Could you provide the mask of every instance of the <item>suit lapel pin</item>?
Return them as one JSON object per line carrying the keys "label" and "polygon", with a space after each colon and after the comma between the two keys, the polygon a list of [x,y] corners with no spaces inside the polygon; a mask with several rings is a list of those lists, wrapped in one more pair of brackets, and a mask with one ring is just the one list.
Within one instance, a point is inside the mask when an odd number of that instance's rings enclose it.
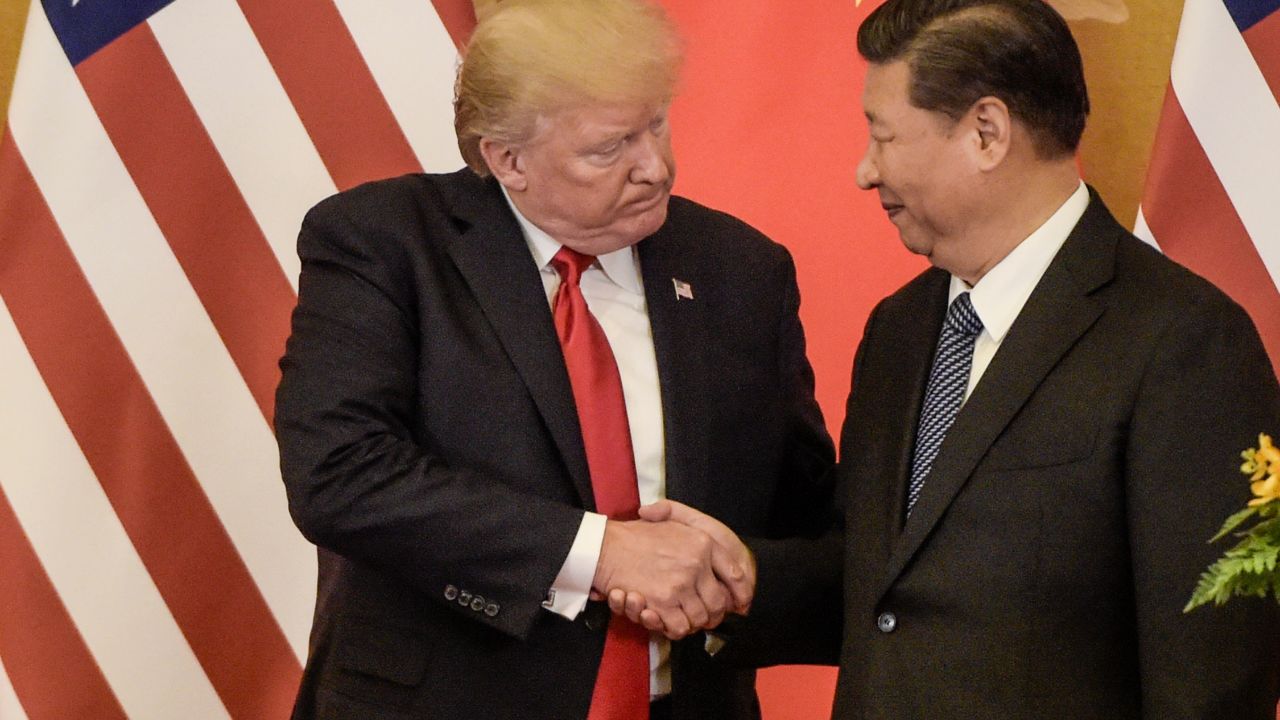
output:
{"label": "suit lapel pin", "polygon": [[672,279],[675,294],[677,301],[682,299],[693,300],[694,298],[691,284],[675,278]]}

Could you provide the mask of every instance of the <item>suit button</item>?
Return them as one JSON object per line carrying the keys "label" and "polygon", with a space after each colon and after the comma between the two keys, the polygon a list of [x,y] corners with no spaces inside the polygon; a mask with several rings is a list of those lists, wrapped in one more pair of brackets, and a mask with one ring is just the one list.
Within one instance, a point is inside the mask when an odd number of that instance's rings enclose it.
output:
{"label": "suit button", "polygon": [[495,617],[499,614],[500,607],[497,603],[491,602],[486,605],[484,609],[484,614],[490,618]]}
{"label": "suit button", "polygon": [[460,590],[455,586],[451,585],[447,585],[444,591],[444,596],[449,602],[457,599]]}
{"label": "suit button", "polygon": [[473,596],[471,592],[463,590],[459,594],[457,600],[459,604],[465,607],[470,604]]}
{"label": "suit button", "polygon": [[877,626],[880,631],[884,633],[890,633],[894,631],[897,625],[897,619],[895,614],[891,612],[884,612],[879,615],[877,619]]}
{"label": "suit button", "polygon": [[475,595],[470,604],[470,608],[472,611],[479,612],[483,611],[486,605],[486,600],[481,596]]}

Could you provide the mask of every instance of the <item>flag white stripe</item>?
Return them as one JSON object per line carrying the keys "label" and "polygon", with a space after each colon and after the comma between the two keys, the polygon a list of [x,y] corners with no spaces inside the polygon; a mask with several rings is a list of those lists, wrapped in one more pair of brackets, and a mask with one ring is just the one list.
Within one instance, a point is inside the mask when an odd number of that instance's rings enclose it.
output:
{"label": "flag white stripe", "polygon": [[314,551],[290,523],[278,468],[278,456],[272,432],[113,147],[55,37],[39,3],[33,4],[10,109],[9,127],[76,258],[214,508],[299,658],[305,657],[316,573]]}
{"label": "flag white stripe", "polygon": [[453,85],[458,56],[451,39],[430,0],[335,0],[335,4],[422,167],[428,172],[451,172],[463,166],[452,124]]}
{"label": "flag white stripe", "polygon": [[1139,206],[1133,231],[1134,235],[1156,248],[1160,249],[1159,245],[1150,228],[1146,220],[1143,212],[1141,206]]}
{"label": "flag white stripe", "polygon": [[161,47],[295,290],[300,266],[295,247],[300,220],[309,207],[337,190],[244,15],[233,0],[178,0],[150,18],[149,23]]}
{"label": "flag white stripe", "polygon": [[228,715],[173,618],[55,404],[24,345],[5,303],[0,300],[0,393],[0,453],[10,471],[0,477],[0,483],[49,578],[127,715],[132,718],[216,718]]}
{"label": "flag white stripe", "polygon": [[1280,174],[1280,107],[1222,0],[1186,0],[1172,66],[1172,85],[1188,120],[1274,282],[1280,288],[1280,204],[1277,200]]}
{"label": "flag white stripe", "polygon": [[[27,716],[19,702],[8,676],[2,660],[0,658],[0,718],[7,720],[27,720]],[[21,658],[16,661],[21,662]]]}

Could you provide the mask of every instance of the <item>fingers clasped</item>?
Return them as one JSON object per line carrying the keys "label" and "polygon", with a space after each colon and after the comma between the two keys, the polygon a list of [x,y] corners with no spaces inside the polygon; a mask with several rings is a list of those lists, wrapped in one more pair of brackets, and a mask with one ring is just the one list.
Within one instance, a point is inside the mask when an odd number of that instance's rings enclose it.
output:
{"label": "fingers clasped", "polygon": [[750,552],[733,531],[715,519],[679,502],[666,500],[641,508],[641,521],[609,522],[593,587],[606,598],[612,611],[674,640],[697,631],[717,627],[728,613],[745,614],[750,608],[755,586],[755,562]]}

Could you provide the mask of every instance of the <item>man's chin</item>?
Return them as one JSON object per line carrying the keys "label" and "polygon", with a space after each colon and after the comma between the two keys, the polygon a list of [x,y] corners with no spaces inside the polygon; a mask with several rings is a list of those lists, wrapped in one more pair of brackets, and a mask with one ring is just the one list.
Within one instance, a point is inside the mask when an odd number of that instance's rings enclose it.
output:
{"label": "man's chin", "polygon": [[928,257],[932,254],[933,244],[927,240],[917,237],[901,230],[899,232],[901,242],[908,251],[914,254]]}
{"label": "man's chin", "polygon": [[663,201],[647,209],[633,217],[632,222],[627,234],[634,239],[625,244],[633,244],[657,232],[665,222],[668,214],[668,203],[665,197]]}
{"label": "man's chin", "polygon": [[600,232],[588,237],[566,239],[562,241],[566,246],[583,253],[596,256],[603,255],[634,245],[653,234],[660,228],[665,220],[665,208],[656,222],[649,219],[642,223],[637,222],[624,228],[616,228],[609,231]]}

